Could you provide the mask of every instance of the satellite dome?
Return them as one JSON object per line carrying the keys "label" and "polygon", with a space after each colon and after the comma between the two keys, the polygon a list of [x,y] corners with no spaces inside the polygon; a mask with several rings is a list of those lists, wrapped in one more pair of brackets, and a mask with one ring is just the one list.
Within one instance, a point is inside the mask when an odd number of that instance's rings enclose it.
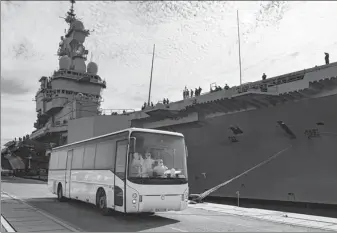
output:
{"label": "satellite dome", "polygon": [[66,56],[62,56],[59,60],[59,68],[62,69],[69,69],[71,64],[71,60],[68,56],[64,55]]}
{"label": "satellite dome", "polygon": [[87,71],[88,73],[96,75],[98,71],[98,66],[97,64],[93,62],[89,62],[87,66]]}
{"label": "satellite dome", "polygon": [[76,58],[73,60],[74,70],[80,72],[85,72],[86,70],[86,66],[84,61],[85,60]]}
{"label": "satellite dome", "polygon": [[71,25],[72,28],[78,30],[84,30],[84,26],[82,22],[78,20],[76,20],[72,22]]}

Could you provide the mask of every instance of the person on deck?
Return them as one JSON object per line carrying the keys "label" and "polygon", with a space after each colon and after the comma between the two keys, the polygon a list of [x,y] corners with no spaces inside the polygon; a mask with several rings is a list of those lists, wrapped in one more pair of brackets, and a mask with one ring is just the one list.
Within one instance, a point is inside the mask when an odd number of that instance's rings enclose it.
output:
{"label": "person on deck", "polygon": [[327,66],[329,63],[329,53],[326,53],[325,51],[325,62]]}

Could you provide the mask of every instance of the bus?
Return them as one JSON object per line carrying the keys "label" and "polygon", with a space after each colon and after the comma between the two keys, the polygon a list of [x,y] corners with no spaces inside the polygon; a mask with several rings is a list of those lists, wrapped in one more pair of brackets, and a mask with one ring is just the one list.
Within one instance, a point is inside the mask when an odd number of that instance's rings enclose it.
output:
{"label": "bus", "polygon": [[108,215],[112,210],[125,213],[145,213],[152,214],[156,212],[175,211],[182,211],[188,207],[188,195],[187,150],[183,134],[173,132],[149,129],[130,128],[127,129],[53,148],[50,158],[48,176],[48,190],[56,195],[59,201],[70,199],[78,200],[96,205],[103,215]]}

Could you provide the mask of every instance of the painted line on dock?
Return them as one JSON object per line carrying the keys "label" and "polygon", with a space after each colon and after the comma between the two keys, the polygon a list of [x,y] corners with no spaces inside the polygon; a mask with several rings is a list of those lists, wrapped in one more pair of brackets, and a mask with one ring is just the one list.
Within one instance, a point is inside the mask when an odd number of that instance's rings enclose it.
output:
{"label": "painted line on dock", "polygon": [[2,214],[1,216],[1,223],[2,227],[7,231],[5,232],[16,232],[15,230],[11,225],[3,216]]}
{"label": "painted line on dock", "polygon": [[81,229],[76,227],[76,228],[67,223],[66,223],[58,218],[47,213],[46,212],[39,209],[29,204],[23,200],[13,195],[7,193],[7,192],[2,191],[0,192],[15,200],[19,201],[23,204],[26,205],[31,208],[35,211],[46,217],[60,225],[70,231],[75,232],[82,232],[85,231]]}

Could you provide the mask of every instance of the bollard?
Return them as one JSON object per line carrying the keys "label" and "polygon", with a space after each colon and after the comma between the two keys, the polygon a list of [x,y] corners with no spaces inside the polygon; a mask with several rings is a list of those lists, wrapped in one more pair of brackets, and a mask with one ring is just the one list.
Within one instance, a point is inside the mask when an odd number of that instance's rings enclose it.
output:
{"label": "bollard", "polygon": [[239,208],[240,204],[239,206],[240,193],[239,191],[236,192],[237,196],[237,205]]}

